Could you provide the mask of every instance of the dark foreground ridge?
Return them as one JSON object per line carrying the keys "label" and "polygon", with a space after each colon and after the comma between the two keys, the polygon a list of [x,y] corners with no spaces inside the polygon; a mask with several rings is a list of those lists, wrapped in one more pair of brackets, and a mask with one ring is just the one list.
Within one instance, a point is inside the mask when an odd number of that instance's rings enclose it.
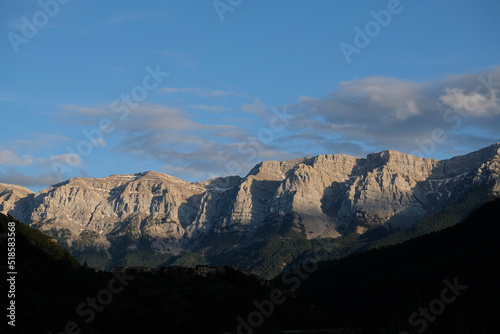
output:
{"label": "dark foreground ridge", "polygon": [[[7,216],[0,214],[0,234],[6,234],[9,221],[16,224],[16,264],[17,268],[16,297],[16,328],[8,327],[6,319],[2,320],[1,328],[16,333],[137,333],[150,332],[173,333],[209,333],[236,332],[238,327],[237,317],[243,317],[255,310],[254,301],[267,300],[273,288],[253,275],[246,274],[229,267],[219,269],[216,275],[210,275],[210,268],[199,267],[197,271],[207,269],[206,277],[191,269],[176,267],[151,273],[134,270],[115,272],[96,271],[80,264],[67,251],[62,249],[49,237]],[[312,328],[321,317],[320,313],[301,300],[287,299],[258,329],[264,331],[279,331],[283,328]],[[2,252],[6,250],[6,238],[0,240]],[[2,272],[8,272],[5,261],[1,265]]]}
{"label": "dark foreground ridge", "polygon": [[[496,199],[474,212],[461,224],[398,245],[371,251],[332,262],[322,262],[316,270],[298,278],[295,274],[287,276],[288,281],[277,279],[272,286],[266,286],[255,277],[226,267],[223,274],[206,276],[177,274],[174,270],[152,273],[133,271],[117,273],[95,271],[78,264],[70,254],[40,232],[16,221],[16,251],[18,278],[16,293],[16,333],[130,333],[147,332],[184,333],[285,333],[290,330],[322,328],[318,333],[418,333],[482,333],[496,323],[496,313],[500,306],[500,291],[495,274],[498,270],[500,199]],[[0,215],[0,234],[5,234],[11,217]],[[297,291],[290,291],[291,286],[282,282],[299,282]],[[259,326],[237,326],[250,321]],[[264,314],[263,323],[259,323],[257,313]],[[269,300],[280,301],[269,308]],[[6,249],[5,241],[1,238],[1,248]],[[336,328],[353,328],[350,330],[332,330]],[[3,262],[2,271],[8,272]]]}
{"label": "dark foreground ridge", "polygon": [[496,199],[473,212],[464,222],[449,228],[407,241],[402,244],[370,251],[341,260],[322,263],[316,271],[303,281],[298,290],[298,295],[319,306],[324,310],[330,312],[330,319],[339,326],[386,328],[390,334],[405,331],[412,333],[491,333],[490,329],[497,327],[497,314],[500,307],[500,289],[498,282],[500,244],[498,240],[500,233],[500,199]]}

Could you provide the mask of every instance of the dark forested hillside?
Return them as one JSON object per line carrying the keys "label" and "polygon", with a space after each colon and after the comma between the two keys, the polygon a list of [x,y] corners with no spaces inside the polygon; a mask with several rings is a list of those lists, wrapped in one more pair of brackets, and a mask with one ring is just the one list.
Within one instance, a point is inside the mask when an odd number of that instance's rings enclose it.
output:
{"label": "dark forested hillside", "polygon": [[[243,333],[273,331],[277,333],[284,329],[325,328],[361,328],[379,333],[421,332],[432,333],[482,333],[493,323],[500,305],[500,289],[495,275],[498,271],[500,198],[474,211],[463,223],[393,246],[386,247],[334,261],[320,263],[318,269],[312,266],[298,274],[285,273],[276,283],[281,290],[289,290],[291,281],[299,289],[295,292],[284,291],[282,305],[274,304],[268,318],[249,330],[239,329]],[[258,279],[230,268],[225,268],[225,274],[209,277],[176,274],[171,272],[114,274],[109,272],[96,272],[77,263],[68,252],[62,249],[45,235],[16,221],[16,333],[58,333],[62,332],[89,333],[134,333],[161,329],[169,333],[201,333],[238,332],[238,317],[247,321],[249,316],[259,310],[255,304],[271,299],[273,288],[261,285]],[[12,217],[0,215],[0,235],[6,235],[8,221],[14,221]],[[1,248],[6,249],[5,238],[1,238]],[[2,261],[2,271],[7,272],[6,264]]]}
{"label": "dark forested hillside", "polygon": [[[409,333],[468,333],[489,333],[488,327],[496,323],[497,313],[500,308],[500,289],[498,282],[500,244],[498,240],[500,233],[500,199],[496,199],[473,212],[464,222],[449,228],[407,241],[402,244],[369,251],[340,260],[321,263],[316,271],[301,282],[298,294],[331,313],[332,322],[338,326],[346,326],[384,328],[390,333],[405,331]],[[289,281],[293,275],[286,274]],[[456,295],[450,286],[455,286]]]}
{"label": "dark forested hillside", "polygon": [[[6,235],[8,222],[15,222],[16,232],[16,324],[15,331],[3,320],[1,327],[16,333],[81,333],[131,333],[150,332],[181,333],[201,333],[236,332],[239,324],[237,318],[248,319],[248,315],[257,310],[254,303],[270,299],[272,288],[261,284],[262,280],[227,267],[222,275],[207,277],[171,273],[139,273],[133,271],[116,275],[110,272],[96,272],[77,263],[69,253],[61,248],[46,235],[0,213],[0,234]],[[255,330],[278,330],[286,328],[314,328],[319,321],[327,322],[309,304],[294,298],[289,298],[272,312]],[[7,251],[6,238],[1,238],[1,252]],[[2,272],[8,272],[4,259],[1,265]]]}

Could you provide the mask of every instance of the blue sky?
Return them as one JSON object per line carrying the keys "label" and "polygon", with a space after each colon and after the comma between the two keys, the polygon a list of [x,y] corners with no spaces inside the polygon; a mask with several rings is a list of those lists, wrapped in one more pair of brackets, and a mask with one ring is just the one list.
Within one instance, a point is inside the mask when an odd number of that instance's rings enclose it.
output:
{"label": "blue sky", "polygon": [[146,1],[42,0],[38,1],[0,1],[0,123],[0,182],[23,185],[37,191],[67,178],[84,176],[96,177],[153,170],[170,174],[189,181],[198,181],[217,176],[235,174],[245,175],[253,165],[264,160],[282,160],[306,156],[343,153],[363,157],[368,153],[389,149],[439,159],[469,152],[499,141],[500,119],[500,40],[500,1],[308,1],[288,0]]}

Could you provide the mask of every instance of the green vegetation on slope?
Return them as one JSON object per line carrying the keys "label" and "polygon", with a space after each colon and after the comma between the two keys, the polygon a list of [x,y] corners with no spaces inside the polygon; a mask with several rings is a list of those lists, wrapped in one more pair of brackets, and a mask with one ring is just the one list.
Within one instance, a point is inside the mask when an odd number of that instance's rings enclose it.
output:
{"label": "green vegetation on slope", "polygon": [[490,192],[487,187],[481,187],[468,193],[453,204],[443,209],[424,218],[413,225],[403,230],[395,232],[369,245],[368,248],[377,248],[383,246],[398,244],[416,237],[435,232],[462,222],[469,214],[485,203],[494,199],[496,196]]}
{"label": "green vegetation on slope", "polygon": [[[72,244],[71,252],[80,263],[86,262],[91,268],[109,270],[117,266],[140,266],[179,265],[192,267],[199,264],[224,265],[233,265],[238,269],[252,273],[267,279],[272,279],[286,269],[296,265],[319,249],[327,259],[337,259],[372,249],[401,243],[407,240],[449,227],[461,222],[475,209],[495,197],[486,186],[470,192],[453,204],[424,218],[408,228],[390,233],[382,226],[361,235],[355,233],[334,239],[309,240],[286,224],[277,225],[273,222],[268,222],[268,226],[259,230],[256,240],[244,246],[239,245],[249,243],[244,234],[236,232],[213,234],[200,241],[203,245],[203,249],[193,249],[177,255],[169,253],[163,254],[155,252],[151,247],[151,240],[143,237],[138,244],[129,225],[122,236],[111,236],[112,247],[106,251],[92,248],[95,240],[100,236],[96,233],[88,231]],[[63,248],[70,249],[67,242],[69,231],[65,230],[49,232]],[[290,216],[288,220],[293,221],[294,217]],[[137,220],[132,224],[139,224]]]}
{"label": "green vegetation on slope", "polygon": [[[423,316],[418,314],[421,307],[429,308],[432,303],[436,309],[442,294],[443,289],[447,287],[445,280],[467,286],[466,290],[461,292],[454,302],[445,304],[445,310],[436,315],[430,315],[434,320],[426,322],[426,333],[478,333],[497,324],[497,312],[500,308],[500,290],[497,277],[500,267],[498,260],[500,250],[499,235],[500,199],[496,199],[474,212],[462,223],[449,228],[407,241],[402,244],[376,249],[339,260],[320,263],[319,268],[300,284],[299,295],[326,310],[330,311],[333,324],[342,327],[384,328],[390,333],[398,333],[404,330],[410,333],[422,332],[424,324]],[[414,314],[413,323],[409,323],[409,317]]]}
{"label": "green vegetation on slope", "polygon": [[[235,332],[238,325],[237,318],[247,319],[249,314],[256,311],[254,303],[269,299],[272,289],[261,285],[258,279],[227,267],[225,275],[206,278],[198,276],[177,275],[173,273],[131,273],[115,275],[109,272],[99,272],[80,266],[69,253],[40,232],[12,219],[0,214],[0,233],[6,233],[8,221],[16,221],[16,268],[18,272],[16,286],[16,333],[55,333],[66,332],[65,328],[73,328],[68,332],[97,333],[125,333],[154,332],[177,333],[204,333]],[[270,315],[258,329],[265,331],[279,331],[284,328],[296,329],[314,327],[321,322],[326,323],[326,318],[300,299],[289,298]],[[1,250],[6,248],[5,239],[0,239]],[[4,320],[1,327],[8,326]],[[2,270],[7,271],[2,262]],[[91,303],[96,303],[94,308]]]}
{"label": "green vegetation on slope", "polygon": [[290,232],[283,235],[272,236],[261,243],[251,245],[247,250],[248,254],[245,258],[237,262],[236,267],[255,274],[261,277],[268,279],[276,277],[286,266],[295,265],[297,260],[304,253],[311,249],[311,242],[304,236],[296,232]]}
{"label": "green vegetation on slope", "polygon": [[[485,203],[497,197],[485,187],[482,187],[468,193],[453,204],[422,219],[408,228],[390,233],[383,227],[379,227],[362,235],[355,233],[334,239],[313,240],[313,249],[319,249],[325,259],[340,259],[350,255],[357,254],[369,250],[392,245],[396,245],[404,242],[430,233],[439,231],[462,222],[469,214]],[[306,256],[312,256],[313,252],[312,250],[303,254],[302,259]]]}
{"label": "green vegetation on slope", "polygon": [[187,251],[185,251],[177,256],[173,256],[167,261],[162,264],[165,265],[179,266],[193,268],[198,265],[208,265],[208,263],[203,255],[199,253],[195,253]]}

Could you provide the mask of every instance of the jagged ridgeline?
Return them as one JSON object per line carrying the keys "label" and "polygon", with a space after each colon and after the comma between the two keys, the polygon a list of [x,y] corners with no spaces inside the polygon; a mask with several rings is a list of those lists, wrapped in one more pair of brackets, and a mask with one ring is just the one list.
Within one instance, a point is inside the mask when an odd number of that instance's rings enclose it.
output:
{"label": "jagged ridgeline", "polygon": [[270,279],[296,263],[310,252],[319,239],[333,244],[330,256],[340,257],[375,246],[392,244],[458,223],[471,211],[500,193],[500,144],[495,144],[478,151],[445,160],[425,159],[391,150],[370,154],[365,158],[342,155],[323,155],[286,161],[268,161],[257,164],[245,178],[234,176],[192,183],[161,173],[151,172],[129,175],[114,175],[101,179],[75,178],[55,185],[36,194],[23,187],[0,184],[0,210],[53,237],[78,259],[96,268],[109,269],[115,266],[145,265],[150,266],[177,264],[186,265],[205,264],[232,265]]}

